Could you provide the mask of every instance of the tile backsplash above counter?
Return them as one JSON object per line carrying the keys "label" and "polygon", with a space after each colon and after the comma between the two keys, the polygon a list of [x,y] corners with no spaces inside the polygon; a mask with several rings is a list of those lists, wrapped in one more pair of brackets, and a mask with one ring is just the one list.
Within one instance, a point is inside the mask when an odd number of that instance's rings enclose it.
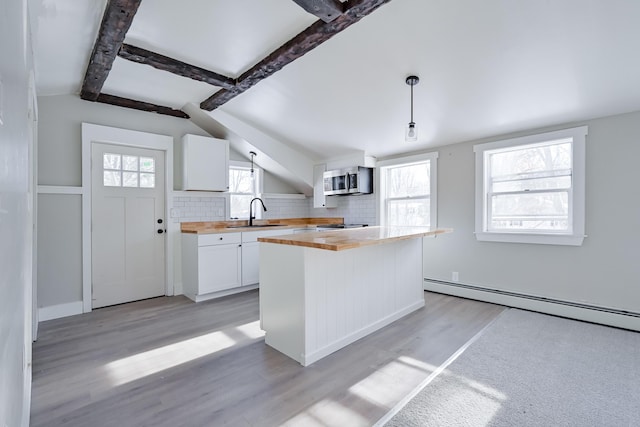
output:
{"label": "tile backsplash above counter", "polygon": [[[328,217],[337,217],[344,218],[344,223],[354,223],[376,225],[376,200],[374,194],[344,197],[338,196],[331,196],[337,198],[338,204],[336,208],[313,208],[313,197],[303,198],[282,196],[273,194],[262,197],[268,210],[264,214],[263,219],[285,218]],[[174,195],[174,207],[171,213],[171,219],[173,223],[215,221],[224,221],[226,209],[227,198],[220,194],[213,193],[209,195],[205,193],[190,194],[186,192],[181,192]]]}

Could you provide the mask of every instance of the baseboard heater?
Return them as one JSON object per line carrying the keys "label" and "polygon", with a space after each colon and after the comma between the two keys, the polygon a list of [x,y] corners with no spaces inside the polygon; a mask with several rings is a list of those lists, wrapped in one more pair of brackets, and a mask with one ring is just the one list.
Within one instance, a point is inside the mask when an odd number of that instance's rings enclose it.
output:
{"label": "baseboard heater", "polygon": [[593,310],[601,312],[625,316],[640,318],[640,313],[624,310],[614,309],[587,304],[555,299],[508,291],[458,283],[450,282],[434,279],[424,278],[424,282],[429,282],[437,284],[473,290],[478,291],[497,294],[507,296],[527,299],[584,309]]}

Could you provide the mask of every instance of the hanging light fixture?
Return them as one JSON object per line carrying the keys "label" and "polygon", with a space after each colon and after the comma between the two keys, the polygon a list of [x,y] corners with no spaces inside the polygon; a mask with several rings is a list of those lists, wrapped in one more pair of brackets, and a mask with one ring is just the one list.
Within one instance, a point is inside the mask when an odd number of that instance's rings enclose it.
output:
{"label": "hanging light fixture", "polygon": [[258,155],[255,153],[257,152],[251,151],[249,153],[251,161],[251,165],[250,172],[252,179],[254,176],[254,156]]}
{"label": "hanging light fixture", "polygon": [[411,75],[406,78],[406,84],[411,85],[411,116],[410,121],[407,126],[405,133],[405,141],[410,142],[417,141],[417,128],[413,118],[413,86],[419,83],[419,79],[417,76]]}

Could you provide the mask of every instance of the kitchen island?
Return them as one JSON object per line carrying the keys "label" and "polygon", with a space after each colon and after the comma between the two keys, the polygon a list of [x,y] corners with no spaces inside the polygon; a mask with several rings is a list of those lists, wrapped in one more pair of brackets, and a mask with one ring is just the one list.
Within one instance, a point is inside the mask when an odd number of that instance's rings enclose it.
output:
{"label": "kitchen island", "polygon": [[306,366],[424,306],[422,267],[423,260],[422,238],[446,233],[453,230],[422,227],[367,227],[326,232],[316,232],[260,238],[260,315],[261,327],[266,332],[265,343]]}

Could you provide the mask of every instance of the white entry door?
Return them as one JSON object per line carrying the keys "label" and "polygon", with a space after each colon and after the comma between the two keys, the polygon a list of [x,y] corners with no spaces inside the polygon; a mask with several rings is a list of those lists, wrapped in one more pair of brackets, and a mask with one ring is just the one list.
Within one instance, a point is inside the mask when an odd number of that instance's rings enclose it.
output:
{"label": "white entry door", "polygon": [[165,243],[166,227],[164,215],[165,210],[164,169],[164,151],[97,143],[92,143],[92,288],[92,307],[96,308],[158,296],[165,295]]}

